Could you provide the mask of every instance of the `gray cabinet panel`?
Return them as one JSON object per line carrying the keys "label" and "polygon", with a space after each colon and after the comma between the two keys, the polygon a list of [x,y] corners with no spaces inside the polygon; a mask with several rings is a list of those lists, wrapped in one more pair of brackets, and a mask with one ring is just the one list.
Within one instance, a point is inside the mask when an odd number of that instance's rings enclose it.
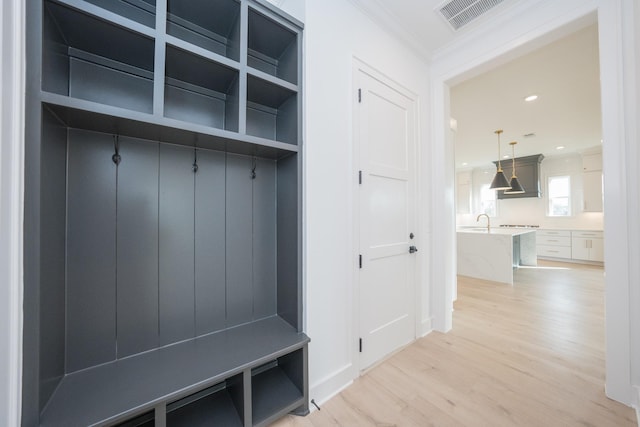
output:
{"label": "gray cabinet panel", "polygon": [[136,141],[126,138],[120,138],[120,152],[122,159],[118,169],[117,214],[117,340],[119,358],[157,347],[158,343],[158,152],[158,144]]}
{"label": "gray cabinet panel", "polygon": [[259,159],[256,163],[256,177],[253,181],[253,281],[254,320],[276,314],[276,223],[276,209],[275,202],[276,184],[275,161]]}
{"label": "gray cabinet panel", "polygon": [[196,334],[200,335],[223,329],[225,324],[225,154],[220,152],[198,150],[198,170],[195,176],[195,290]]}
{"label": "gray cabinet panel", "polygon": [[68,154],[68,170],[67,275],[67,346],[66,371],[71,372],[113,360],[116,356],[116,167],[111,158],[114,151],[113,136],[71,129],[69,133]]}
{"label": "gray cabinet panel", "polygon": [[[262,0],[35,0],[27,2],[27,79],[34,90],[26,93],[24,341],[22,411],[24,425],[170,425],[207,423],[267,425],[288,412],[307,413],[307,338],[301,331],[302,303],[300,292],[300,141],[302,95],[301,76],[301,25]],[[120,161],[111,157],[119,149]]]}
{"label": "gray cabinet panel", "polygon": [[227,327],[233,326],[251,321],[253,309],[252,282],[252,271],[250,267],[252,262],[252,196],[251,157],[228,154],[226,169],[226,295]]}
{"label": "gray cabinet panel", "polygon": [[40,167],[40,206],[41,210],[40,259],[41,289],[40,294],[41,308],[39,320],[40,333],[39,340],[40,352],[39,357],[40,369],[38,373],[41,384],[40,401],[43,405],[54,391],[65,372],[65,322],[65,218],[66,140],[66,128],[62,127],[46,109],[43,113],[43,135],[46,135],[46,142],[42,148],[43,161]]}
{"label": "gray cabinet panel", "polygon": [[194,174],[192,168],[195,150],[186,148],[160,144],[159,193],[159,308],[160,346],[193,337],[195,332],[194,307],[195,303],[194,296]]}
{"label": "gray cabinet panel", "polygon": [[69,58],[70,69],[69,76],[69,96],[143,112],[152,113],[153,81],[150,79],[81,59]]}
{"label": "gray cabinet panel", "polygon": [[298,260],[298,179],[297,156],[291,156],[278,162],[278,172],[277,177],[278,183],[277,202],[277,244],[278,258],[277,269],[278,273],[277,310],[279,315],[297,329],[302,329],[301,321],[302,315],[300,306]]}

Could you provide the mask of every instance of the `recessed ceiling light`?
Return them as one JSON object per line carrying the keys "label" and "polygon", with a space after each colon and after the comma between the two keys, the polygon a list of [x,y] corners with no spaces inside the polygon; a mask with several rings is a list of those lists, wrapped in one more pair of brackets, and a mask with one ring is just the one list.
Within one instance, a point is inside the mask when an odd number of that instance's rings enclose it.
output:
{"label": "recessed ceiling light", "polygon": [[511,157],[508,155],[503,155],[503,159],[504,157],[505,159]]}
{"label": "recessed ceiling light", "polygon": [[562,150],[566,147],[562,146],[557,146],[556,149],[558,150]]}
{"label": "recessed ceiling light", "polygon": [[467,162],[463,162],[462,165],[462,166],[466,166],[469,164]]}
{"label": "recessed ceiling light", "polygon": [[530,102],[535,100],[539,97],[536,95],[529,95],[531,96],[527,96],[525,99],[526,102]]}

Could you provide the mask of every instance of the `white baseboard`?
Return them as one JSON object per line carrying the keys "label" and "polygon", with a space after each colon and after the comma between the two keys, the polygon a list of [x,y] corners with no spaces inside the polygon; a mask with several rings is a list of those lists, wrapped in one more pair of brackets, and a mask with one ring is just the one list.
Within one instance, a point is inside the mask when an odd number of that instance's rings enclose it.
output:
{"label": "white baseboard", "polygon": [[424,337],[425,336],[429,334],[433,330],[432,325],[432,318],[430,317],[426,319],[423,319],[420,325],[420,329],[418,332],[418,338]]}
{"label": "white baseboard", "polygon": [[640,386],[635,386],[636,396],[636,400],[634,406],[636,413],[636,419],[638,426],[639,427],[640,427]]}
{"label": "white baseboard", "polygon": [[[310,400],[313,399],[316,404],[320,406],[339,393],[354,382],[354,366],[349,364],[324,377],[310,386],[309,394]],[[310,405],[310,409],[314,410],[313,405]]]}

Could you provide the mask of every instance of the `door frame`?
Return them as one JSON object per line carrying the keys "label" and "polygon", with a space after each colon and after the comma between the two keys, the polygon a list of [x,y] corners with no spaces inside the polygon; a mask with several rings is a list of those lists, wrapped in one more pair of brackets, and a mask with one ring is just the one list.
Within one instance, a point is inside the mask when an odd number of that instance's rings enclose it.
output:
{"label": "door frame", "polygon": [[[413,135],[414,141],[414,150],[413,157],[414,165],[413,180],[414,216],[416,237],[413,243],[420,249],[425,248],[416,253],[413,276],[414,318],[413,342],[419,337],[423,335],[422,324],[423,311],[421,301],[425,296],[421,286],[421,278],[422,265],[426,252],[427,238],[421,239],[421,233],[424,229],[421,219],[421,205],[419,197],[421,187],[419,178],[421,174],[420,149],[420,107],[418,95],[388,76],[354,55],[352,59],[352,113],[351,117],[352,137],[351,161],[352,165],[351,175],[352,191],[352,245],[353,249],[352,292],[352,315],[351,331],[348,335],[352,338],[351,355],[353,369],[353,379],[363,375],[358,340],[361,335],[360,326],[360,270],[358,261],[360,242],[360,228],[359,224],[360,214],[359,186],[360,154],[360,140],[357,126],[359,77],[360,73],[364,73],[380,81],[407,98],[413,103],[414,109]],[[370,366],[367,370],[376,366],[380,361]],[[400,350],[400,348],[393,351],[389,356]]]}
{"label": "door frame", "polygon": [[[637,177],[637,168],[626,166],[636,164],[638,152],[633,143],[636,104],[632,93],[624,94],[625,83],[632,84],[636,81],[624,75],[633,75],[631,61],[625,64],[624,58],[634,58],[632,42],[625,43],[621,28],[629,28],[633,23],[632,3],[626,0],[610,1],[604,0],[555,2],[540,0],[536,2],[523,2],[504,14],[504,25],[496,25],[490,43],[484,38],[482,47],[468,37],[461,38],[459,44],[453,44],[432,63],[432,73],[430,77],[432,117],[431,139],[432,143],[431,175],[432,205],[441,207],[432,216],[433,239],[431,245],[440,247],[442,251],[433,253],[433,268],[430,279],[432,284],[434,329],[445,332],[452,328],[452,291],[455,280],[455,266],[446,261],[455,257],[455,212],[452,198],[454,181],[448,172],[454,166],[454,156],[446,130],[450,113],[449,87],[536,46],[540,46],[549,37],[568,30],[581,20],[593,15],[597,17],[599,38],[600,72],[605,190],[605,263],[607,270],[605,281],[606,314],[605,319],[606,353],[606,367],[605,390],[608,397],[628,405],[638,404],[640,399],[634,389],[632,374],[640,371],[640,365],[637,361],[638,344],[632,340],[637,337],[640,314],[631,312],[628,301],[637,299],[640,291],[629,283],[637,283],[640,273],[638,266],[628,263],[638,251],[638,243],[634,240],[640,231],[640,226],[629,219],[637,217],[640,210],[637,197],[628,197],[633,191],[625,185],[627,176]],[[539,3],[540,7],[531,7],[532,3]]]}

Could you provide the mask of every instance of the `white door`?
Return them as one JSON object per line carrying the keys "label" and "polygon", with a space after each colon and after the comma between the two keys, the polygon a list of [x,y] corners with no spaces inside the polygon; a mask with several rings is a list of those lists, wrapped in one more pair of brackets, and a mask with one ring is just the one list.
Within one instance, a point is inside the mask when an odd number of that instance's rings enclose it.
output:
{"label": "white door", "polygon": [[358,186],[359,200],[359,244],[361,263],[359,270],[359,297],[360,369],[364,369],[415,338],[415,254],[410,252],[410,247],[416,245],[417,236],[409,237],[415,233],[415,102],[379,79],[373,77],[362,70],[357,70],[355,77],[359,90],[359,99],[355,112],[355,143],[357,144],[361,182]]}

